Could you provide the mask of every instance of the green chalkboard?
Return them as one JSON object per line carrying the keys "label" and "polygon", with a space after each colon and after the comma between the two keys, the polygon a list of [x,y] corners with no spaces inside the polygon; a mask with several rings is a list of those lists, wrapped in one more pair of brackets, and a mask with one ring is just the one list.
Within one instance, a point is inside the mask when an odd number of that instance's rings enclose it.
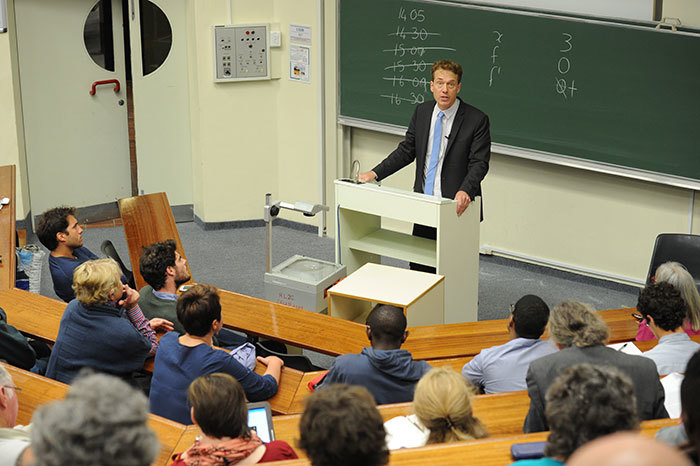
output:
{"label": "green chalkboard", "polygon": [[415,104],[433,98],[429,88],[431,63],[444,57],[461,62],[464,72],[460,97],[490,115],[492,140],[497,143],[696,180],[700,180],[700,35],[687,32],[660,31],[654,28],[477,7],[449,2],[398,0],[340,0],[340,117],[407,127]]}

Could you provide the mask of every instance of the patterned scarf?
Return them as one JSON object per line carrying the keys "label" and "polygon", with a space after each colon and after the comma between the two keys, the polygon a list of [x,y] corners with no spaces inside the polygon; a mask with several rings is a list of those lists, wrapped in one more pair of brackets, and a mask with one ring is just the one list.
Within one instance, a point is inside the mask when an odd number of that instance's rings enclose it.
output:
{"label": "patterned scarf", "polygon": [[233,465],[247,457],[263,443],[254,431],[250,431],[250,439],[238,438],[232,439],[225,442],[214,445],[202,443],[198,437],[192,447],[180,455],[180,459],[188,466],[214,466]]}

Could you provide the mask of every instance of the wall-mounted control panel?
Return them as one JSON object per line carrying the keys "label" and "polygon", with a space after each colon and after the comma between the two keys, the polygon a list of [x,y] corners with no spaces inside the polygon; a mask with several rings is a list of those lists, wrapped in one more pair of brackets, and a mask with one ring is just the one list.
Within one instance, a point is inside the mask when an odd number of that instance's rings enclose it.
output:
{"label": "wall-mounted control panel", "polygon": [[269,24],[262,23],[259,24],[221,25],[213,27],[214,53],[214,82],[226,82],[270,79]]}

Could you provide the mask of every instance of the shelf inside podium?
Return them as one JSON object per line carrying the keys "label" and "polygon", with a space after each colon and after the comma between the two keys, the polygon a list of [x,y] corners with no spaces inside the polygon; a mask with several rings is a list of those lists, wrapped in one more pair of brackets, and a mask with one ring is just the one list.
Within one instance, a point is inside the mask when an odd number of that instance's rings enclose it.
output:
{"label": "shelf inside podium", "polygon": [[391,257],[402,260],[419,263],[429,266],[436,267],[437,260],[436,255],[436,241],[407,234],[383,229],[379,229],[361,238],[349,241],[348,246],[350,249],[362,251],[373,254]]}

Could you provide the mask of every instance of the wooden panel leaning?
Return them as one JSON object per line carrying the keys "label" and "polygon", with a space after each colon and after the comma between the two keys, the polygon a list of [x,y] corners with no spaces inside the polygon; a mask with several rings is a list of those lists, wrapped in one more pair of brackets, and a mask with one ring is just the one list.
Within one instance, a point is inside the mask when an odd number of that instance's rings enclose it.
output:
{"label": "wooden panel leaning", "polygon": [[[18,424],[26,425],[30,423],[33,413],[38,406],[55,400],[64,399],[70,387],[63,383],[2,363],[11,375],[16,386],[21,387],[21,392],[18,392],[18,398],[19,408],[17,420]],[[169,460],[175,447],[185,430],[186,426],[149,413],[148,423],[157,435],[160,445],[159,455],[153,465],[163,465],[170,464]]]}
{"label": "wooden panel leaning", "polygon": [[65,302],[19,289],[11,289],[4,291],[0,291],[0,306],[6,311],[8,318],[8,323],[14,326],[19,330],[47,343],[55,342],[58,332],[61,318],[66,308]]}
{"label": "wooden panel leaning", "polygon": [[[142,252],[142,248],[156,242],[172,239],[176,242],[177,250],[182,257],[186,259],[186,257],[166,193],[157,193],[121,199],[118,202],[136,285],[139,289],[147,284],[141,275],[139,269],[139,260]],[[189,264],[186,265],[191,276]]]}
{"label": "wooden panel leaning", "polygon": [[9,204],[3,207],[0,211],[0,291],[14,288],[15,284],[15,265],[16,261],[15,254],[16,208],[16,170],[14,165],[0,167],[0,198],[6,197],[10,199]]}

